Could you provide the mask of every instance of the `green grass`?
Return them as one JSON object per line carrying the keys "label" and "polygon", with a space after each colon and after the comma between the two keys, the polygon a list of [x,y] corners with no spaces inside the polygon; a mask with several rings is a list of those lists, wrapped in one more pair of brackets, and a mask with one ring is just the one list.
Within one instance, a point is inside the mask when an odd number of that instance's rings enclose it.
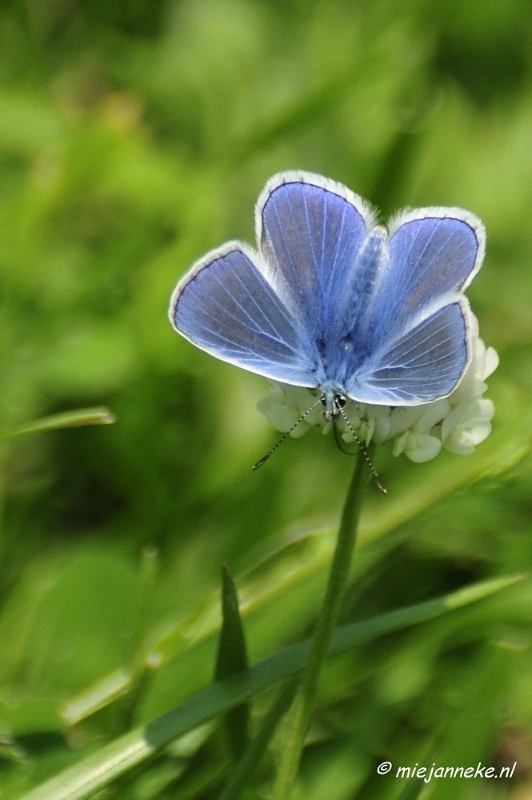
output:
{"label": "green grass", "polygon": [[[7,0],[0,9],[0,439],[1,488],[0,559],[0,796],[15,800],[34,789],[48,800],[44,782],[71,767],[80,776],[91,758],[100,765],[173,709],[200,702],[214,680],[220,617],[220,566],[227,562],[239,591],[249,662],[257,668],[308,636],[323,593],[334,537],[352,466],[330,438],[311,433],[286,442],[257,473],[250,470],[277,438],[255,406],[268,389],[266,381],[208,357],[177,336],[167,321],[167,305],[176,280],[208,249],[234,237],[253,242],[253,204],[268,177],[284,169],[308,169],[343,182],[381,208],[384,218],[403,206],[450,205],[471,209],[484,220],[489,235],[486,264],[468,292],[484,338],[502,357],[487,394],[497,405],[493,434],[469,457],[442,454],[432,463],[417,466],[381,447],[374,459],[389,496],[370,486],[341,625],[380,619],[482,581],[530,572],[532,331],[532,147],[532,62],[528,3],[518,0],[461,3],[324,0],[73,1]],[[378,763],[464,766],[519,761],[513,781],[432,781],[433,798],[500,798],[530,780],[521,752],[532,735],[531,584],[526,580],[469,606],[358,641],[326,664],[297,789],[308,800],[375,800],[416,796],[422,786],[375,774]],[[132,800],[215,800],[235,768],[222,719],[204,707],[189,728],[177,728],[109,783],[109,795]],[[266,737],[281,684],[259,684],[239,702],[249,702],[251,736]],[[241,794],[247,800],[269,788],[283,739],[278,728]],[[53,415],[104,407],[116,415],[116,423],[58,430]]]}

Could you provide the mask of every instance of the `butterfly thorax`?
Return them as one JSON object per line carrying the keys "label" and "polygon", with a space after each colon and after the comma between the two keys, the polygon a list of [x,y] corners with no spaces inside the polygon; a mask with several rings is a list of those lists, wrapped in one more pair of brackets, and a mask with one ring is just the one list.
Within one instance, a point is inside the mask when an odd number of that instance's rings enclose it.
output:
{"label": "butterfly thorax", "polygon": [[330,384],[333,395],[347,395],[346,387],[352,382],[353,377],[371,356],[375,345],[374,336],[374,307],[376,290],[388,266],[389,258],[387,231],[381,226],[376,226],[366,237],[355,259],[351,272],[340,291],[333,292],[334,302],[323,303],[324,308],[321,317],[309,321],[309,327],[314,328],[312,338],[317,356],[316,378],[319,386]]}
{"label": "butterfly thorax", "polygon": [[363,357],[356,351],[351,335],[347,334],[339,339],[325,338],[316,340],[316,348],[318,356],[315,372],[316,384],[321,388],[325,406],[327,420],[338,414],[337,404],[333,401],[335,397],[348,397],[347,387],[353,375],[359,370],[363,363]]}
{"label": "butterfly thorax", "polygon": [[341,382],[346,378],[345,371],[353,368],[353,360],[357,358],[352,335],[348,331],[345,335],[337,336],[318,336],[315,341],[318,365],[317,372],[323,372],[323,380],[337,380]]}

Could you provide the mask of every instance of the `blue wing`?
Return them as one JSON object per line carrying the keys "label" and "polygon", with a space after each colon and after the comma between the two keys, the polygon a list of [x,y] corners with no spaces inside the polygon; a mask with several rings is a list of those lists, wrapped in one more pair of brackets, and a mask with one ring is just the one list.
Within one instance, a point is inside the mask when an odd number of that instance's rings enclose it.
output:
{"label": "blue wing", "polygon": [[346,382],[347,393],[358,400],[379,404],[413,405],[445,397],[453,391],[470,361],[469,306],[462,293],[481,266],[485,248],[485,233],[481,222],[472,214],[456,209],[422,209],[400,216],[390,237],[388,264],[379,271],[374,293],[364,313],[352,331],[353,341],[358,342],[357,352],[363,355],[363,363],[352,371],[351,379]]}
{"label": "blue wing", "polygon": [[470,349],[467,316],[467,310],[459,301],[441,309],[393,342],[390,347],[377,358],[368,360],[362,369],[357,371],[347,386],[347,394],[354,399],[378,405],[415,405],[439,399],[448,395],[454,390],[468,363]]}
{"label": "blue wing", "polygon": [[481,266],[485,249],[485,230],[480,220],[470,213],[456,209],[421,209],[401,215],[393,225],[389,245],[389,267],[383,274],[377,289],[373,310],[374,318],[390,320],[388,336],[407,327],[421,313],[426,314],[454,299],[463,292]]}
{"label": "blue wing", "polygon": [[180,333],[200,348],[223,360],[267,377],[292,384],[311,387],[316,386],[314,349],[302,333],[299,326],[254,262],[255,254],[242,243],[231,242],[208,254],[189,271],[177,286],[172,297],[169,312],[171,322]]}
{"label": "blue wing", "polygon": [[257,203],[257,237],[268,270],[267,277],[312,341],[336,339],[335,333],[347,316],[351,317],[348,288],[353,282],[356,258],[370,230],[375,226],[373,212],[363,200],[342,185],[313,174],[302,172],[288,172],[275,176],[269,181]]}

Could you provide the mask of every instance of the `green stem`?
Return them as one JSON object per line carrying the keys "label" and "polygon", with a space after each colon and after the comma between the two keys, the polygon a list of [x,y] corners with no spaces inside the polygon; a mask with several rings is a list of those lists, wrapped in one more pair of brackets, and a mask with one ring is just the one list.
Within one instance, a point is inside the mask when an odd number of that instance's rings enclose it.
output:
{"label": "green stem", "polygon": [[283,746],[279,767],[273,792],[273,800],[289,800],[297,774],[300,760],[316,697],[320,672],[325,661],[337,622],[341,603],[347,588],[359,517],[365,492],[367,473],[366,455],[361,451],[358,457],[344,506],[324,600],[314,633],[310,650],[301,681],[289,713],[288,728]]}

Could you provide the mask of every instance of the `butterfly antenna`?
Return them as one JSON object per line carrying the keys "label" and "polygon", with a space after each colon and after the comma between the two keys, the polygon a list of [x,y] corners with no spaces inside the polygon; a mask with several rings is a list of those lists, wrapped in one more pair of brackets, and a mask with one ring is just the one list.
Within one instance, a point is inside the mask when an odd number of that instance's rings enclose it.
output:
{"label": "butterfly antenna", "polygon": [[276,443],[265,456],[252,466],[252,470],[255,470],[262,466],[285,440],[310,413],[312,411],[322,402],[320,398],[305,411],[292,426]]}
{"label": "butterfly antenna", "polygon": [[336,403],[336,407],[339,413],[342,417],[348,429],[356,441],[369,468],[376,484],[382,493],[387,494],[386,488],[380,478],[369,456],[366,448],[354,430],[342,406]]}

